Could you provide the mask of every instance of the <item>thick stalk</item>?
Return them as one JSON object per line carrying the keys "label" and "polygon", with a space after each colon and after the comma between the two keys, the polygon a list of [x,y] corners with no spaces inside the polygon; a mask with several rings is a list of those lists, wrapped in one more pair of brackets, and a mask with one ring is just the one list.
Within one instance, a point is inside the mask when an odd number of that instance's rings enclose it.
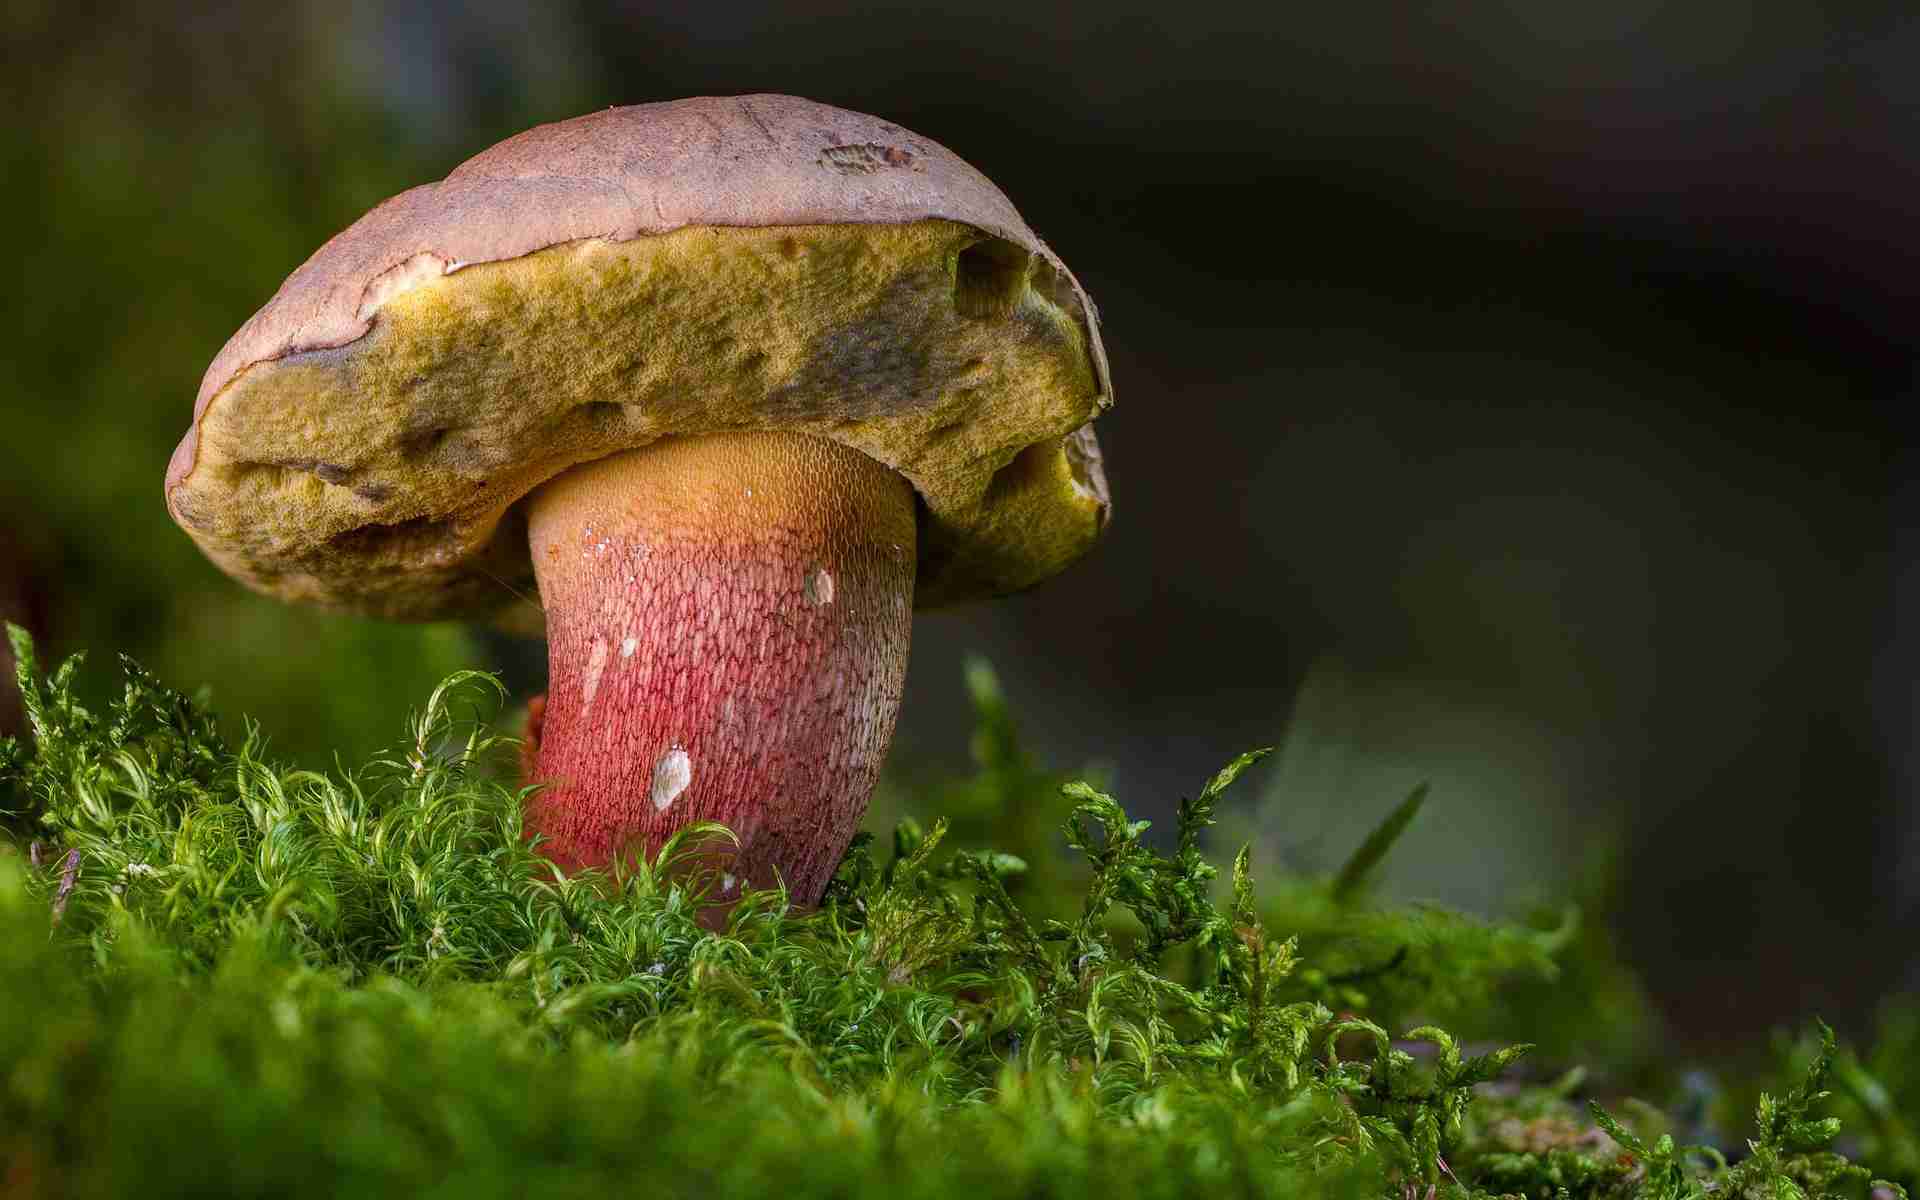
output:
{"label": "thick stalk", "polygon": [[722,821],[740,837],[739,851],[723,868],[722,899],[784,879],[796,904],[816,902],[864,814],[894,726],[908,653],[916,554],[913,493],[901,476],[857,452],[824,440],[784,433],[744,433],[673,439],[571,469],[536,492],[530,506],[530,542],[548,625],[550,677],[539,737],[536,777],[545,785],[529,805],[528,829],[545,836],[547,855],[563,867],[605,866],[628,855],[653,852],[669,833],[697,820]]}

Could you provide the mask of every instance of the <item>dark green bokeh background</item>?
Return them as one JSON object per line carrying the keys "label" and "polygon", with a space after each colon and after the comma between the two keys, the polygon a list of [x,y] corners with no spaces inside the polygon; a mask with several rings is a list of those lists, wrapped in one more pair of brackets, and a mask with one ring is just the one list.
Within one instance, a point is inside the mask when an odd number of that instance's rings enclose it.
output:
{"label": "dark green bokeh background", "polygon": [[51,652],[128,650],[174,682],[209,685],[223,712],[255,714],[285,751],[320,764],[379,744],[441,674],[475,662],[508,667],[523,692],[539,687],[534,657],[452,627],[405,628],[282,608],[225,582],[166,519],[158,484],[207,360],[291,268],[365,208],[527,125],[607,105],[706,93],[785,90],[888,116],[951,146],[998,180],[1101,301],[1120,405],[1101,427],[1117,498],[1113,535],[1094,557],[1030,596],[921,620],[896,758],[907,768],[964,753],[963,653],[989,654],[1036,741],[1062,762],[1106,761],[1130,807],[1158,812],[1238,749],[1283,741],[1257,820],[1268,860],[1323,867],[1422,778],[1435,797],[1393,880],[1399,891],[1503,910],[1617,864],[1617,919],[1680,1033],[1714,1044],[1817,1009],[1845,1023],[1914,967],[1913,634],[1903,614],[1912,526],[1909,325],[1920,234],[1918,27],[1892,6],[1836,20],[1800,0],[1367,6],[976,5],[942,12],[867,4],[304,4],[182,6],[37,2],[7,5],[0,208],[13,235],[16,285],[0,293],[9,423],[0,447],[0,607],[31,620]]}

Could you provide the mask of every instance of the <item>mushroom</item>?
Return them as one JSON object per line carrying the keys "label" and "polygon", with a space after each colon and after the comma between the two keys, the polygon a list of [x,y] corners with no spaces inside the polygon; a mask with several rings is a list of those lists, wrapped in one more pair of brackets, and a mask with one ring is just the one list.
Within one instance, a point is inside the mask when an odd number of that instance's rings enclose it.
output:
{"label": "mushroom", "polygon": [[250,587],[280,598],[398,619],[474,619],[548,636],[550,670],[527,825],[562,868],[604,867],[694,821],[722,821],[738,836],[723,892],[784,882],[795,904],[815,904],[863,815],[896,720],[914,609],[1019,591],[1055,573],[1090,547],[1108,519],[1107,490],[1090,421],[1111,402],[1095,311],[1076,281],[989,181],[940,145],[880,119],[785,96],[746,96],[621,107],[529,130],[376,207],[305,262],[213,359],[165,480],[168,510],[215,564]]}

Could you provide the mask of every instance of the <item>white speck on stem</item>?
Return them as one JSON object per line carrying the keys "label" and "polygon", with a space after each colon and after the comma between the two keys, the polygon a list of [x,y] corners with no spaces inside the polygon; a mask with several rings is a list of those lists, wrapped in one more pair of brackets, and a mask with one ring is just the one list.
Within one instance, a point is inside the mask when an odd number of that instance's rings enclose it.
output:
{"label": "white speck on stem", "polygon": [[726,893],[730,893],[735,889],[737,882],[736,877],[730,873],[725,873],[722,879],[722,891]]}
{"label": "white speck on stem", "polygon": [[807,572],[803,582],[803,592],[807,601],[816,606],[824,606],[833,603],[835,588],[833,577],[824,566],[816,565]]}
{"label": "white speck on stem", "polygon": [[638,644],[638,640],[636,636],[629,636],[624,639],[621,648],[621,654],[622,658],[631,658],[637,650]]}
{"label": "white speck on stem", "polygon": [[604,640],[596,638],[592,645],[583,681],[583,702],[582,717],[591,710],[609,655],[608,645]]}
{"label": "white speck on stem", "polygon": [[692,773],[690,758],[684,749],[675,744],[658,760],[652,773],[650,798],[656,810],[665,811],[691,783]]}

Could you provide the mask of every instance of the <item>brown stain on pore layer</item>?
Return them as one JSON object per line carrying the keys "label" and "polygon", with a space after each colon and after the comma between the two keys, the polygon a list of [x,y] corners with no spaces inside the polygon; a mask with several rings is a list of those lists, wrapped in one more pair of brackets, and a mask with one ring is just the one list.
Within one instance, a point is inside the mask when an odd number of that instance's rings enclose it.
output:
{"label": "brown stain on pore layer", "polygon": [[538,627],[538,617],[512,595],[530,591],[531,566],[509,515],[527,492],[570,467],[674,435],[779,428],[836,441],[894,469],[910,483],[927,512],[919,599],[926,605],[1024,588],[1084,552],[1104,521],[1105,499],[1075,486],[1064,439],[1094,416],[1100,397],[1079,316],[1060,307],[1049,264],[955,221],[931,220],[888,226],[697,227],[623,241],[588,239],[443,275],[429,263],[383,300],[368,335],[349,345],[252,365],[210,400],[201,418],[191,467],[169,492],[173,512],[215,562],[256,588],[286,597],[393,617],[473,616]]}

